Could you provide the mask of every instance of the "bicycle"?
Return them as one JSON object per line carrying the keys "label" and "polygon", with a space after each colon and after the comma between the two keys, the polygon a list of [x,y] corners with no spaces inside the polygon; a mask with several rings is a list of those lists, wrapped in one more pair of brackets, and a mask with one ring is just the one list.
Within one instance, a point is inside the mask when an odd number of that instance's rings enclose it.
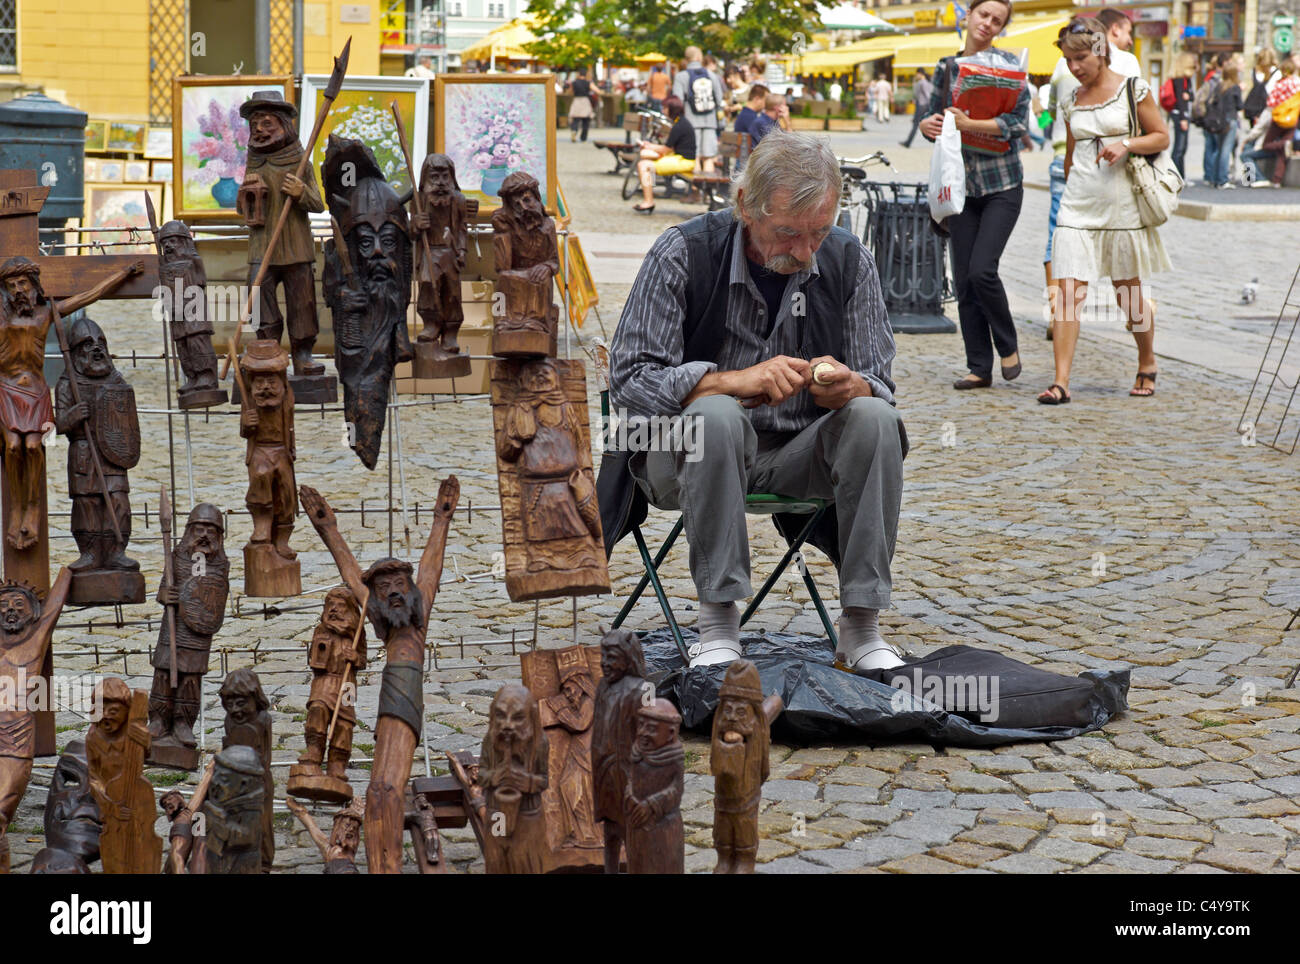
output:
{"label": "bicycle", "polygon": [[859,158],[837,158],[840,168],[842,184],[837,225],[850,231],[865,242],[871,223],[871,216],[881,199],[879,186],[867,180],[867,167],[873,165],[888,167],[893,174],[899,173],[882,151],[876,151]]}

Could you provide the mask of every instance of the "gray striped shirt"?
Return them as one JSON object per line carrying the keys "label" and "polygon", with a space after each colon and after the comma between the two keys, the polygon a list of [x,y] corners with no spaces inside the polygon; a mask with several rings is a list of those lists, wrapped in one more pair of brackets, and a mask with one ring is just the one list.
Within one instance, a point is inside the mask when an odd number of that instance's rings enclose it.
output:
{"label": "gray striped shirt", "polygon": [[[770,335],[765,337],[767,307],[749,272],[744,252],[743,225],[737,220],[731,265],[725,336],[717,363],[700,361],[683,363],[688,264],[687,245],[681,232],[674,227],[661,235],[647,255],[630,292],[610,349],[610,394],[613,407],[637,416],[674,415],[682,412],[682,403],[706,373],[744,369],[779,355],[802,357],[798,319],[792,309],[792,295],[809,276],[821,274],[815,258],[812,268],[792,275]],[[843,363],[869,381],[873,394],[895,405],[891,368],[895,345],[874,260],[859,241],[862,268],[858,283],[845,309]],[[748,411],[756,431],[798,432],[826,413],[805,390],[777,406],[763,405]]]}

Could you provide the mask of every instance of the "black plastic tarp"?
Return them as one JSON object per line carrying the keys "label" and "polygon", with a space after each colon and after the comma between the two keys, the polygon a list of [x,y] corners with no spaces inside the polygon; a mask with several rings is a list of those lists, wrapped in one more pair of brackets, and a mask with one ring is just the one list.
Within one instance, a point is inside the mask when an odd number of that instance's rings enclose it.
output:
{"label": "black plastic tarp", "polygon": [[[963,646],[945,647],[889,673],[877,671],[870,679],[833,668],[833,653],[826,638],[780,633],[742,634],[742,649],[759,671],[765,693],[779,692],[786,707],[773,726],[774,736],[798,744],[850,739],[869,743],[914,742],[970,747],[1065,739],[1099,728],[1128,705],[1129,669],[1088,670],[1076,678],[1047,672],[989,650]],[[640,634],[650,677],[656,682],[658,695],[672,700],[681,711],[684,728],[706,729],[716,706],[725,665],[687,669],[666,628]],[[695,641],[693,632],[682,630],[688,646]]]}

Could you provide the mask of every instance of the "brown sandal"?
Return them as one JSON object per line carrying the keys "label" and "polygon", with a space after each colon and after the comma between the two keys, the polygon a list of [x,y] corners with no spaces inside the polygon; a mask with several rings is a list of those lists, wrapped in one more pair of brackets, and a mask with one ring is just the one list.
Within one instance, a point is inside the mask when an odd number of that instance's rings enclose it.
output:
{"label": "brown sandal", "polygon": [[1067,391],[1060,385],[1054,383],[1046,390],[1037,396],[1037,400],[1040,404],[1051,405],[1060,405],[1070,403],[1071,397]]}
{"label": "brown sandal", "polygon": [[[1155,384],[1158,372],[1146,372],[1138,371],[1136,378],[1137,384],[1130,391],[1129,395],[1133,397],[1152,397],[1155,393]],[[1151,383],[1151,387],[1147,388],[1143,388],[1141,383],[1144,379]]]}

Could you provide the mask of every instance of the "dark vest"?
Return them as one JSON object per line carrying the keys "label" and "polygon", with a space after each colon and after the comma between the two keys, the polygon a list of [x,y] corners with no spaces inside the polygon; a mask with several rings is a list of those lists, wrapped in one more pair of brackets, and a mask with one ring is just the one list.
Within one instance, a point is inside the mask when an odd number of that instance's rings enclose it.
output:
{"label": "dark vest", "polygon": [[[730,273],[736,234],[734,217],[729,209],[700,215],[670,230],[678,230],[686,240],[688,254],[686,298],[686,313],[683,323],[683,361],[715,361],[722,348],[730,289]],[[809,358],[827,355],[842,359],[844,308],[858,284],[862,248],[850,232],[835,226],[815,254],[820,275],[810,275],[799,289],[806,298],[807,311],[801,321],[800,346],[802,357]],[[597,487],[606,554],[610,557],[616,544],[646,519],[648,501],[629,470],[630,451],[604,452]],[[837,527],[834,513],[828,511],[810,541],[839,565]],[[789,541],[804,527],[807,517],[779,513],[771,516],[779,532]]]}

